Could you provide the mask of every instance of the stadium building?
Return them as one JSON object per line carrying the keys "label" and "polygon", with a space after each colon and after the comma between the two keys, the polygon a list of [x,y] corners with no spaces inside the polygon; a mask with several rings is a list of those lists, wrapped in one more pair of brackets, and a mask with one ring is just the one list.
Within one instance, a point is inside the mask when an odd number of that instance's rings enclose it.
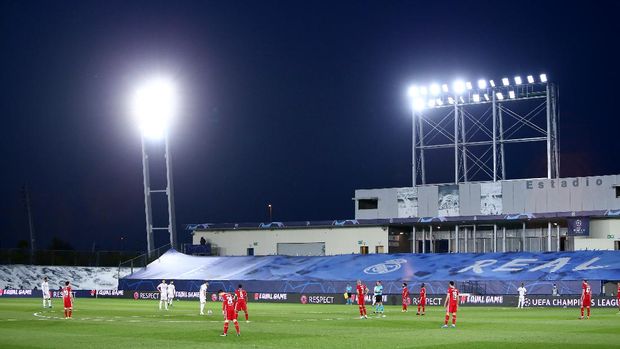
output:
{"label": "stadium building", "polygon": [[440,185],[426,185],[404,188],[364,189],[355,191],[355,219],[326,221],[219,224],[201,224],[187,226],[193,233],[193,242],[197,246],[202,238],[211,244],[214,254],[233,256],[246,255],[333,255],[357,253],[388,253],[531,252],[593,250],[620,250],[620,175],[601,176],[554,179],[534,179]]}

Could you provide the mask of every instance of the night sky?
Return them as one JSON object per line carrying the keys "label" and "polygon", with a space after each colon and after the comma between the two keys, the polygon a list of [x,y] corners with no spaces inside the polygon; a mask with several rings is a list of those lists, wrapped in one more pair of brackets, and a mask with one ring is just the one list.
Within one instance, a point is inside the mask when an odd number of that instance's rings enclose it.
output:
{"label": "night sky", "polygon": [[[259,222],[268,220],[267,204],[271,202],[275,221],[342,219],[354,217],[354,189],[410,186],[411,118],[405,91],[410,82],[450,82],[457,77],[473,79],[544,73],[560,86],[561,177],[620,173],[620,116],[615,107],[620,79],[618,58],[620,2],[582,2],[572,8],[571,2],[393,1],[75,1],[0,1],[0,105],[2,109],[0,204],[0,248],[16,247],[18,240],[29,239],[21,190],[24,183],[30,187],[38,247],[46,248],[54,235],[81,249],[146,249],[140,135],[128,112],[128,95],[140,80],[156,72],[173,76],[181,91],[183,106],[171,132],[179,241],[190,241],[183,224],[211,222]],[[511,179],[530,175],[545,159],[518,153],[509,161],[521,164],[508,172]],[[163,183],[153,163],[154,187]],[[158,233],[157,245],[166,243],[165,233]]]}

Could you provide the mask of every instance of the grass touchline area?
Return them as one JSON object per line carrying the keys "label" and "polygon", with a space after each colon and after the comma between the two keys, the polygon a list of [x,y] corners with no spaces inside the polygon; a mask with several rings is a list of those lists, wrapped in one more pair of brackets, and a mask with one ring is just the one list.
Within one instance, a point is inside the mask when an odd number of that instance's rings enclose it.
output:
{"label": "grass touchline area", "polygon": [[228,337],[220,337],[223,327],[221,303],[208,302],[207,309],[212,310],[212,315],[199,316],[199,303],[195,301],[177,301],[169,311],[158,310],[158,300],[106,299],[76,299],[73,320],[65,320],[61,302],[55,300],[53,309],[43,309],[40,298],[23,298],[19,299],[0,299],[0,348],[64,348],[70,347],[91,348],[151,348],[163,346],[171,348],[319,348],[355,348],[375,346],[383,348],[424,348],[454,346],[464,348],[616,348],[620,346],[620,315],[617,308],[594,308],[591,320],[579,320],[579,308],[539,308],[459,307],[456,328],[441,329],[445,314],[444,307],[426,307],[426,316],[416,316],[414,308],[403,314],[398,306],[385,306],[386,318],[375,317],[369,304],[369,320],[360,320],[357,305],[337,305],[248,303],[250,323],[246,323],[241,312],[240,317],[241,337],[235,337],[232,323]]}

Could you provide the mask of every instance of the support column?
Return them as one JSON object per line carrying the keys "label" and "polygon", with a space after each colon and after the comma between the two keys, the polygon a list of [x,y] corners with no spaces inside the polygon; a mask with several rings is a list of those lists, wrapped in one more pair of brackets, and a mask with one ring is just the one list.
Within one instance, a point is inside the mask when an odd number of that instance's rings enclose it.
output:
{"label": "support column", "polygon": [[421,174],[421,181],[424,186],[426,183],[425,170],[424,139],[423,124],[423,120],[420,116],[419,121],[419,127],[420,149],[420,158],[421,164],[420,162]]}
{"label": "support column", "polygon": [[458,153],[458,123],[459,115],[458,100],[455,99],[454,122],[454,177],[455,175],[454,182],[456,184],[458,184],[459,180],[459,176]]}
{"label": "support column", "polygon": [[415,226],[412,226],[412,248],[411,246],[412,253],[417,253],[417,247],[416,234],[416,230]]}
{"label": "support column", "polygon": [[474,223],[472,232],[473,236],[472,235],[473,242],[473,253],[477,253],[476,238],[477,231],[477,227]]}
{"label": "support column", "polygon": [[464,114],[463,107],[461,107],[460,119],[461,125],[461,137],[462,143],[461,145],[462,149],[462,153],[463,171],[464,181],[466,182],[468,181],[467,166],[466,145],[465,147],[466,142],[466,138],[464,120]]}
{"label": "support column", "polygon": [[459,250],[459,225],[456,225],[455,228],[455,252],[457,253],[461,252]]}
{"label": "support column", "polygon": [[467,253],[468,251],[468,230],[466,227],[464,230],[464,252]]}
{"label": "support column", "polygon": [[552,179],[552,164],[551,133],[551,110],[550,91],[550,87],[547,83],[546,90],[546,108],[547,126],[546,130],[547,138],[547,178]]}
{"label": "support column", "polygon": [[144,189],[145,205],[146,226],[147,238],[147,253],[150,258],[152,256],[152,252],[154,248],[154,241],[152,220],[151,199],[149,165],[148,156],[146,152],[145,146],[145,142],[144,137],[141,137],[143,170]]}
{"label": "support column", "polygon": [[503,138],[503,117],[502,113],[501,104],[498,104],[499,127],[500,154],[501,166],[501,175],[502,173],[501,179],[504,180],[506,179],[505,166],[504,139]]}
{"label": "support column", "polygon": [[522,224],[522,242],[521,251],[519,252],[524,252],[526,248],[525,245],[526,226],[526,224],[524,221]]}
{"label": "support column", "polygon": [[504,225],[502,228],[503,235],[502,238],[502,252],[506,252],[506,228]]}
{"label": "support column", "polygon": [[556,251],[559,252],[560,250],[560,227],[559,222],[556,227],[557,238],[556,245]]}
{"label": "support column", "polygon": [[[412,187],[416,187],[417,183],[417,172],[416,151],[416,142],[417,144],[416,135],[416,114],[415,110],[412,109]],[[415,228],[414,226],[414,230],[415,232]]]}
{"label": "support column", "polygon": [[422,253],[425,254],[426,252],[426,246],[425,241],[426,243],[426,237],[425,230],[426,229],[422,228]]}
{"label": "support column", "polygon": [[497,252],[497,226],[495,223],[493,226],[493,252]]}
{"label": "support column", "polygon": [[429,228],[429,247],[430,253],[435,253],[435,248],[433,240],[433,228],[432,223]]}
{"label": "support column", "polygon": [[496,125],[497,114],[496,109],[496,98],[495,93],[492,93],[492,116],[493,120],[492,124],[493,130],[492,135],[493,167],[493,182],[497,181],[497,149],[496,145],[497,141],[496,130],[497,126]]}
{"label": "support column", "polygon": [[551,247],[552,239],[552,224],[549,220],[548,224],[547,235],[547,251],[550,252],[552,251]]}

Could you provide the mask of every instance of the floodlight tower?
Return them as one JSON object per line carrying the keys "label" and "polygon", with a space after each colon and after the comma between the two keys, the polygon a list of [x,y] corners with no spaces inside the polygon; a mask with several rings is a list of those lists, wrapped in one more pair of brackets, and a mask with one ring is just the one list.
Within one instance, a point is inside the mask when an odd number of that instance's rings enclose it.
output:
{"label": "floodlight tower", "polygon": [[[147,242],[147,252],[150,257],[154,248],[153,230],[168,230],[171,248],[177,248],[176,223],[174,205],[174,195],[172,171],[172,163],[168,130],[172,119],[177,111],[177,97],[174,85],[170,80],[160,77],[155,77],[144,82],[134,93],[131,108],[132,114],[136,119],[141,131],[141,138],[144,188]],[[149,160],[145,143],[146,139],[158,141],[164,140],[166,173],[167,185],[165,189],[155,190],[151,189],[149,166]],[[153,227],[153,221],[151,203],[151,193],[163,193],[167,194],[168,218],[168,227]]]}
{"label": "floodlight tower", "polygon": [[[452,85],[432,83],[429,87],[419,85],[410,87],[407,92],[411,103],[413,114],[413,144],[412,169],[413,187],[417,184],[418,170],[422,175],[422,184],[426,184],[425,175],[424,152],[442,149],[454,149],[454,184],[475,180],[489,180],[496,181],[506,179],[506,164],[504,148],[506,144],[546,143],[547,178],[558,178],[560,169],[558,128],[559,114],[557,108],[558,88],[555,84],[548,82],[546,74],[535,75],[504,77],[496,82],[492,80],[481,79],[475,84],[470,81],[456,80]],[[428,128],[424,131],[423,124],[427,124]],[[420,159],[416,158],[419,151]]]}

